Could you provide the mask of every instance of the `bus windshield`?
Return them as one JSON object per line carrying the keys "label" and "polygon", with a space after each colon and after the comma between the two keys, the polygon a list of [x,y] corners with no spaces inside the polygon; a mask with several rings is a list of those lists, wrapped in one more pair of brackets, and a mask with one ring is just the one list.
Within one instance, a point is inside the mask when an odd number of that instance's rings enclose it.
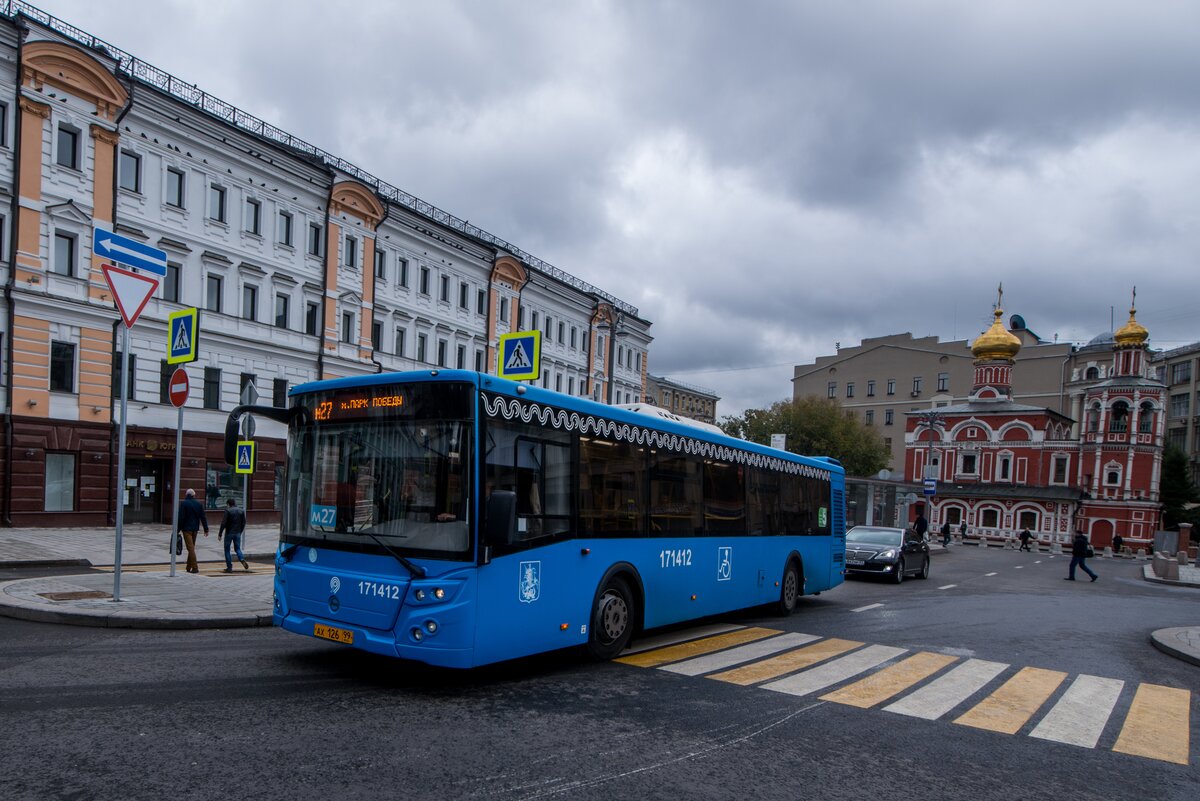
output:
{"label": "bus windshield", "polygon": [[312,412],[311,420],[292,429],[287,470],[287,508],[283,511],[282,542],[364,552],[465,560],[471,556],[470,475],[472,432],[469,388],[459,385],[418,384],[414,385],[357,388],[303,396],[302,401]]}

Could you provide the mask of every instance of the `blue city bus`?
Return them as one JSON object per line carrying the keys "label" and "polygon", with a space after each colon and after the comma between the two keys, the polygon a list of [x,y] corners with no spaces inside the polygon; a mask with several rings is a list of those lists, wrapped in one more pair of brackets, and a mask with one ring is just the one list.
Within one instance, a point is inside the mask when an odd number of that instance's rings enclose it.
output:
{"label": "blue city bus", "polygon": [[795,610],[799,596],[828,590],[844,581],[844,471],[834,459],[804,457],[729,437],[713,428],[599,403],[470,371],[431,370],[319,381],[294,387],[289,409],[241,405],[229,415],[225,454],[232,463],[240,417],[248,411],[287,423],[289,429],[280,539],[275,561],[274,622],[288,631],[433,665],[465,668],[576,645],[602,660],[619,655],[635,632],[750,607],[772,604],[783,615]]}

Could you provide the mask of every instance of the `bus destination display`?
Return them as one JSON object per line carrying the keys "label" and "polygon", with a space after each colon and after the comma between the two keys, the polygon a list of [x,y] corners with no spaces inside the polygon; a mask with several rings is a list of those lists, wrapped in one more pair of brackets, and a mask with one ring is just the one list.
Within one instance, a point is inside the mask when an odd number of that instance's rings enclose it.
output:
{"label": "bus destination display", "polygon": [[394,413],[403,412],[405,404],[405,396],[398,392],[392,391],[380,394],[360,390],[354,392],[336,393],[331,398],[317,402],[313,408],[313,416],[316,421],[323,422],[334,420],[362,418],[372,416],[372,412],[383,410]]}

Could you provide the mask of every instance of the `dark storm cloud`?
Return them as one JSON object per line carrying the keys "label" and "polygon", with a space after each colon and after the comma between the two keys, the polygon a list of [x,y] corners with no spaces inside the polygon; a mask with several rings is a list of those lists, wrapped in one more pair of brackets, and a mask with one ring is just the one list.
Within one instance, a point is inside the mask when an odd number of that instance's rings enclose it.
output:
{"label": "dark storm cloud", "polygon": [[173,2],[46,0],[47,10],[508,240],[634,304],[654,323],[650,369],[721,391],[723,412],[769,403],[790,393],[791,366],[863,337],[902,332],[970,339],[988,325],[998,282],[1006,284],[1004,306],[1044,337],[1083,342],[1125,318],[1133,284],[1152,343],[1165,348],[1200,339],[1191,304],[1200,233],[1194,190],[1200,178],[1200,5],[1193,2],[804,2],[441,2],[437,3]]}

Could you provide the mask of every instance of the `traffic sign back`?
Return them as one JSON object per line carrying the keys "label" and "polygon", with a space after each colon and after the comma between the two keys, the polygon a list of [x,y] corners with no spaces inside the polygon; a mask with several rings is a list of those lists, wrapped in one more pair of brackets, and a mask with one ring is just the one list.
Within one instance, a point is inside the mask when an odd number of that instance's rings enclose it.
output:
{"label": "traffic sign back", "polygon": [[158,278],[143,275],[108,264],[103,264],[100,269],[112,292],[118,309],[127,328],[132,327],[147,304],[159,284]]}

